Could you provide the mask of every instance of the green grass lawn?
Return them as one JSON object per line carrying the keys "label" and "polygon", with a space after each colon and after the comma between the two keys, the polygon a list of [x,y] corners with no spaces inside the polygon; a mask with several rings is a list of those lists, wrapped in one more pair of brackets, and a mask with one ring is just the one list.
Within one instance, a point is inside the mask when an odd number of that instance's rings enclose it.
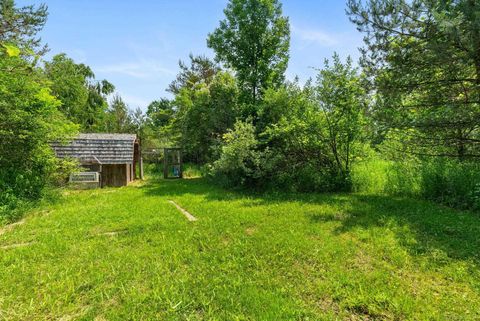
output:
{"label": "green grass lawn", "polygon": [[[0,236],[0,319],[13,320],[211,320],[372,320],[480,320],[480,219],[477,214],[455,211],[426,202],[382,196],[355,194],[350,195],[276,194],[250,195],[226,191],[210,185],[203,179],[169,180],[152,180],[143,185],[87,191],[68,191],[61,201],[30,213],[23,223],[5,231]],[[198,221],[190,223],[168,200],[174,201],[197,217]]]}

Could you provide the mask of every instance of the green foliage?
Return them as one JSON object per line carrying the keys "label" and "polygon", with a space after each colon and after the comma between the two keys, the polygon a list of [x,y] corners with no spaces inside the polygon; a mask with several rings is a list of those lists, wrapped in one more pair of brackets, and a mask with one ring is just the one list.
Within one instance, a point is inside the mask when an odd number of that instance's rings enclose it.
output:
{"label": "green foliage", "polygon": [[319,190],[328,191],[335,189],[337,174],[329,156],[330,152],[325,139],[325,131],[322,126],[324,120],[323,115],[319,110],[313,96],[313,88],[309,87],[302,89],[297,84],[291,84],[278,90],[271,89],[266,92],[264,101],[260,110],[259,125],[268,124],[265,129],[260,135],[264,146],[268,149],[265,166],[266,174],[270,181],[268,185],[274,188],[305,191]]}
{"label": "green foliage", "polygon": [[413,159],[406,158],[405,160],[399,160],[392,163],[387,169],[387,181],[384,188],[386,193],[391,195],[417,197],[421,195],[422,183],[420,174],[421,172],[421,164]]}
{"label": "green foliage", "polygon": [[175,98],[176,116],[172,125],[172,130],[179,134],[179,144],[184,149],[185,155],[185,160],[197,163],[204,163],[213,159],[222,136],[228,129],[232,127],[238,114],[238,91],[235,79],[232,75],[226,72],[218,72],[213,78],[209,84],[204,83],[200,83],[193,88],[186,87],[181,89]]}
{"label": "green foliage", "polygon": [[352,175],[354,190],[359,192],[366,193],[382,194],[420,198],[426,199],[458,209],[480,210],[480,166],[478,162],[463,162],[446,158],[441,159],[431,158],[422,160],[415,158],[404,158],[403,160],[391,161],[384,160],[378,155],[372,155],[371,157],[355,164]]}
{"label": "green foliage", "polygon": [[0,43],[4,46],[7,44],[16,44],[6,48],[16,56],[21,52],[13,48],[19,48],[25,57],[34,54],[42,55],[46,50],[46,46],[42,46],[40,38],[36,38],[36,34],[42,29],[46,22],[48,14],[46,5],[42,4],[37,7],[32,5],[20,7],[16,7],[14,0],[0,0]]}
{"label": "green foliage", "polygon": [[423,162],[421,170],[422,187],[421,196],[426,199],[452,207],[463,209],[471,209],[480,210],[480,164],[477,162],[459,162],[454,160],[445,159]]}
{"label": "green foliage", "polygon": [[383,194],[386,192],[386,188],[389,176],[388,174],[394,164],[393,162],[382,159],[379,155],[372,153],[366,157],[358,160],[352,167],[352,183],[353,191],[357,192],[375,194]]}
{"label": "green foliage", "polygon": [[175,79],[169,86],[167,90],[176,95],[179,94],[181,90],[186,88],[192,90],[201,83],[209,85],[213,78],[220,70],[219,66],[215,62],[204,56],[195,56],[191,53],[189,56],[190,61],[190,65],[187,65],[184,61],[179,61],[180,71]]}
{"label": "green foliage", "polygon": [[327,131],[326,137],[327,137],[333,158],[340,175],[348,179],[353,156],[357,154],[357,149],[361,148],[361,142],[365,141],[366,121],[364,117],[367,105],[367,98],[366,93],[361,84],[361,78],[358,73],[357,69],[352,67],[352,61],[349,56],[345,64],[342,63],[338,55],[334,53],[332,66],[326,59],[324,68],[320,71],[317,79],[316,94],[316,100],[323,114],[324,122],[322,127],[326,127]]}
{"label": "green foliage", "polygon": [[108,110],[106,119],[105,126],[108,132],[117,133],[130,133],[133,127],[132,120],[130,116],[128,107],[119,95],[115,95],[112,100],[109,110]]}
{"label": "green foliage", "polygon": [[73,122],[80,125],[82,131],[91,132],[109,130],[105,128],[105,119],[107,107],[106,95],[111,94],[114,90],[114,86],[105,80],[99,82],[94,80],[94,75],[90,67],[83,64],[77,64],[70,58],[63,54],[59,54],[54,56],[50,62],[45,62],[45,72],[48,78],[52,83],[51,87],[53,92],[61,102],[60,110]]}
{"label": "green foliage", "polygon": [[390,169],[388,184],[386,187],[386,192],[396,195],[403,195],[407,196],[420,197],[455,208],[480,210],[480,165],[476,162],[460,162],[455,160],[445,159],[428,159],[430,160],[418,161],[413,160],[409,162],[397,164]]}
{"label": "green foliage", "polygon": [[52,94],[47,81],[40,70],[32,68],[30,64],[21,58],[4,54],[0,56],[0,120],[0,188],[0,216],[6,215],[20,205],[25,200],[34,200],[40,197],[45,187],[50,181],[59,164],[54,156],[49,144],[52,140],[63,140],[74,134],[77,128],[62,115],[58,110],[60,103]]}
{"label": "green foliage", "polygon": [[348,59],[344,65],[335,54],[333,67],[326,62],[325,69],[321,70],[315,87],[308,83],[303,89],[294,83],[275,89],[271,88],[265,91],[264,99],[259,109],[256,130],[259,136],[259,149],[262,153],[262,176],[257,179],[256,185],[262,184],[275,188],[302,191],[328,191],[351,190],[350,168],[354,158],[360,154],[364,136],[362,132],[364,128],[365,93],[360,85],[360,78]]}
{"label": "green foliage", "polygon": [[234,128],[223,135],[224,144],[222,145],[220,158],[213,163],[211,170],[211,174],[222,184],[233,187],[250,186],[257,184],[263,173],[261,168],[263,161],[262,153],[258,151],[258,142],[255,136],[255,128],[251,122],[246,122],[238,121],[234,124]]}
{"label": "green foliage", "polygon": [[171,101],[165,98],[155,101],[151,102],[148,107],[146,114],[150,121],[152,126],[156,128],[160,128],[165,126],[169,124],[174,114],[173,105]]}
{"label": "green foliage", "polygon": [[3,47],[6,53],[9,57],[17,57],[19,56],[21,51],[20,50],[17,46],[9,44],[2,44]]}
{"label": "green foliage", "polygon": [[181,166],[183,166],[182,170],[183,172],[183,178],[187,179],[198,178],[203,177],[207,175],[207,169],[204,165],[200,165],[192,163],[185,163]]}
{"label": "green foliage", "polygon": [[365,35],[365,45],[361,62],[377,96],[374,112],[375,119],[378,123],[380,137],[386,131],[397,131],[395,139],[400,140],[410,154],[470,159],[480,156],[480,8],[480,2],[469,0],[450,1],[396,0],[392,1],[374,0],[365,1],[349,0],[348,5],[350,18]]}
{"label": "green foliage", "polygon": [[225,10],[225,19],[220,22],[220,26],[208,36],[208,46],[215,51],[217,59],[235,71],[243,94],[243,102],[255,106],[257,101],[261,98],[263,91],[270,87],[278,87],[283,83],[285,70],[288,64],[290,35],[288,18],[282,16],[281,4],[276,0],[230,0]]}
{"label": "green foliage", "polygon": [[34,66],[46,47],[42,47],[36,35],[46,22],[47,13],[45,5],[17,8],[12,0],[0,0],[0,142],[0,222],[17,219],[29,205],[31,201],[37,200],[43,196],[48,186],[58,182],[73,165],[68,162],[60,161],[56,158],[50,145],[51,141],[64,141],[76,134],[77,127],[58,110],[62,103],[55,96],[52,84],[45,75],[44,71]]}

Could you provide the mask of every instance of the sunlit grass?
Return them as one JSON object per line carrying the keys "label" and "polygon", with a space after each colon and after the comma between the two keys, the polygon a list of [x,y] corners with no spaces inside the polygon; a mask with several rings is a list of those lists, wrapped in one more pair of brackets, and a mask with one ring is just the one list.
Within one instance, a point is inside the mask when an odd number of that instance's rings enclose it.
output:
{"label": "sunlit grass", "polygon": [[[243,194],[219,189],[200,179],[176,180],[152,180],[148,183],[121,188],[70,192],[57,204],[40,208],[28,215],[24,223],[0,235],[0,248],[22,243],[22,246],[0,249],[0,319],[14,320],[51,319],[77,320],[149,320],[153,319],[182,320],[284,320],[301,319],[320,320],[343,319],[478,320],[480,316],[480,219],[477,215],[451,210],[421,201],[362,194],[343,195],[285,194]],[[195,222],[190,222],[167,200],[173,200],[199,219]]]}

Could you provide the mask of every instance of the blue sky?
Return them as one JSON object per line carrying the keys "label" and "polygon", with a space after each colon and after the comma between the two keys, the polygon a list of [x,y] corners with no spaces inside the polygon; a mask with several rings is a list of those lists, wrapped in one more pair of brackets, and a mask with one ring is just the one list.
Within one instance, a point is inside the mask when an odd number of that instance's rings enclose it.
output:
{"label": "blue sky", "polygon": [[[165,90],[178,71],[178,59],[187,60],[189,53],[202,54],[213,57],[213,53],[206,45],[206,38],[209,32],[213,31],[223,17],[223,10],[228,0],[138,0],[134,1],[104,0],[53,0],[35,1],[23,0],[17,1],[17,5],[46,3],[49,8],[49,18],[46,26],[40,36],[49,46],[51,50],[47,57],[63,52],[78,62],[85,63],[91,67],[98,79],[107,79],[115,85],[118,92],[132,109],[140,106],[144,110],[151,100],[170,95]],[[362,37],[345,15],[345,2],[341,0],[283,0],[284,15],[289,16],[291,27],[291,39],[290,60],[286,78],[293,79],[297,74],[302,82],[316,74],[312,67],[321,67],[325,58],[331,57],[335,50],[343,57],[350,55],[356,60],[359,56],[357,48],[362,44]]]}

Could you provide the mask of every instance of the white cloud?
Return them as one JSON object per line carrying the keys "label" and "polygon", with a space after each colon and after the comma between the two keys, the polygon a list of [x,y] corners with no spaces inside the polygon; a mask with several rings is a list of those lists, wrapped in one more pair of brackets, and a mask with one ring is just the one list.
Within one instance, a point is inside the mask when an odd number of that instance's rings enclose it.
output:
{"label": "white cloud", "polygon": [[144,111],[148,105],[149,105],[151,101],[147,101],[147,100],[141,97],[136,96],[127,94],[123,92],[118,93],[123,100],[131,109],[135,109],[138,107],[142,108]]}
{"label": "white cloud", "polygon": [[331,47],[339,44],[338,36],[331,33],[326,32],[322,30],[314,29],[306,29],[297,27],[292,24],[291,28],[293,36],[296,37],[305,42],[315,43],[319,45],[327,47]]}
{"label": "white cloud", "polygon": [[134,62],[125,62],[97,67],[93,70],[100,72],[108,74],[120,74],[125,75],[136,78],[143,79],[153,79],[164,78],[166,75],[169,76],[175,75],[175,72],[170,69],[164,67],[156,61],[148,59],[141,59]]}

